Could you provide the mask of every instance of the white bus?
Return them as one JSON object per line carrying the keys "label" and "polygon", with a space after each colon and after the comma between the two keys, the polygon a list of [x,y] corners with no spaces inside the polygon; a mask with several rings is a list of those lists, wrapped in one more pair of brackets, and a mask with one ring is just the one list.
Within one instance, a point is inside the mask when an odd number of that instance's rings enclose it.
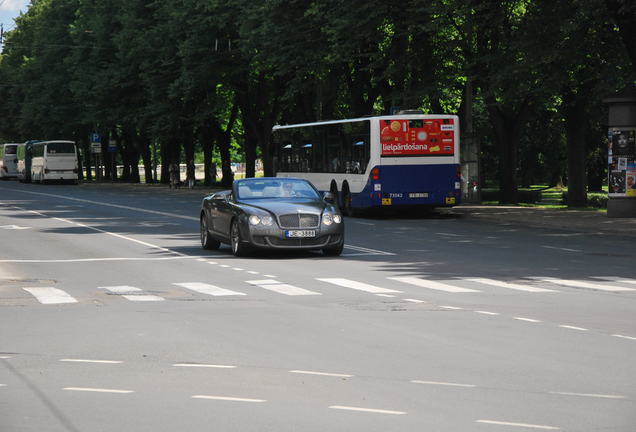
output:
{"label": "white bus", "polygon": [[274,169],[278,177],[299,177],[309,180],[320,190],[333,192],[344,213],[350,215],[357,209],[400,207],[433,207],[454,206],[461,202],[461,177],[459,147],[459,118],[454,115],[430,115],[405,113],[396,115],[367,117],[353,119],[280,126],[273,126]]}
{"label": "white bus", "polygon": [[45,141],[37,142],[32,145],[31,176],[31,181],[42,183],[48,181],[70,181],[74,183],[78,183],[78,163],[76,146],[73,141],[59,141]]}
{"label": "white bus", "polygon": [[0,178],[2,179],[17,178],[17,149],[19,144],[15,143],[0,144]]}

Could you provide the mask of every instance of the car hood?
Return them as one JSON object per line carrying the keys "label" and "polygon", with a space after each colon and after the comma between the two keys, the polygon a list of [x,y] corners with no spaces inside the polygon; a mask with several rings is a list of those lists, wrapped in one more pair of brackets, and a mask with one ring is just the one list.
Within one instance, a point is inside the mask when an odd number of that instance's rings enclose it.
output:
{"label": "car hood", "polygon": [[247,202],[243,201],[241,204],[247,211],[250,207],[267,211],[275,215],[279,215],[299,213],[306,213],[321,214],[327,205],[324,201],[307,199],[297,199],[293,201],[277,200],[255,200]]}

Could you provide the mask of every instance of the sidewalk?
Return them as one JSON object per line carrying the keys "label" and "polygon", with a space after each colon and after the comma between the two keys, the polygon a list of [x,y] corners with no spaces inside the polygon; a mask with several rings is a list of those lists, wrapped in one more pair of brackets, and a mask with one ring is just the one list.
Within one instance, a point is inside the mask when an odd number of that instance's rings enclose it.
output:
{"label": "sidewalk", "polygon": [[606,211],[556,209],[513,206],[491,206],[465,204],[453,208],[452,213],[461,214],[467,219],[478,219],[494,221],[504,223],[561,229],[569,231],[581,231],[593,234],[607,234],[631,236],[636,237],[636,218],[608,218]]}

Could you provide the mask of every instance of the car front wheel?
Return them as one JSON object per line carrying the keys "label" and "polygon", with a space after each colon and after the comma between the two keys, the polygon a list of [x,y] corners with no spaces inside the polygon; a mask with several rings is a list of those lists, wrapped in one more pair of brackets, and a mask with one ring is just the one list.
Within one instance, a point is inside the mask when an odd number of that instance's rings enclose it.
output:
{"label": "car front wheel", "polygon": [[231,242],[232,252],[236,257],[244,256],[247,252],[248,248],[246,244],[242,242],[241,233],[240,234],[239,224],[237,220],[233,220],[231,227]]}
{"label": "car front wheel", "polygon": [[212,237],[209,232],[206,219],[203,215],[200,219],[200,235],[201,243],[203,248],[209,250],[217,250],[220,246],[220,242]]}

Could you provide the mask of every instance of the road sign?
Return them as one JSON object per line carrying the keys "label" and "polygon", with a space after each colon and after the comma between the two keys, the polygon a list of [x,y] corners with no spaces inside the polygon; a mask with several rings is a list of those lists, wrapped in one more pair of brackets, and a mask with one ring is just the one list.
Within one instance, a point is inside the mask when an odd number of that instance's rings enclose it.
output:
{"label": "road sign", "polygon": [[101,137],[99,133],[94,132],[93,134],[92,132],[90,139],[91,137],[91,142],[92,144],[99,143],[101,144]]}
{"label": "road sign", "polygon": [[101,143],[93,143],[95,142],[91,143],[91,149],[92,153],[101,153],[102,149],[101,147]]}
{"label": "road sign", "polygon": [[108,146],[107,150],[112,153],[117,152],[117,141],[113,139],[111,139],[108,144]]}

